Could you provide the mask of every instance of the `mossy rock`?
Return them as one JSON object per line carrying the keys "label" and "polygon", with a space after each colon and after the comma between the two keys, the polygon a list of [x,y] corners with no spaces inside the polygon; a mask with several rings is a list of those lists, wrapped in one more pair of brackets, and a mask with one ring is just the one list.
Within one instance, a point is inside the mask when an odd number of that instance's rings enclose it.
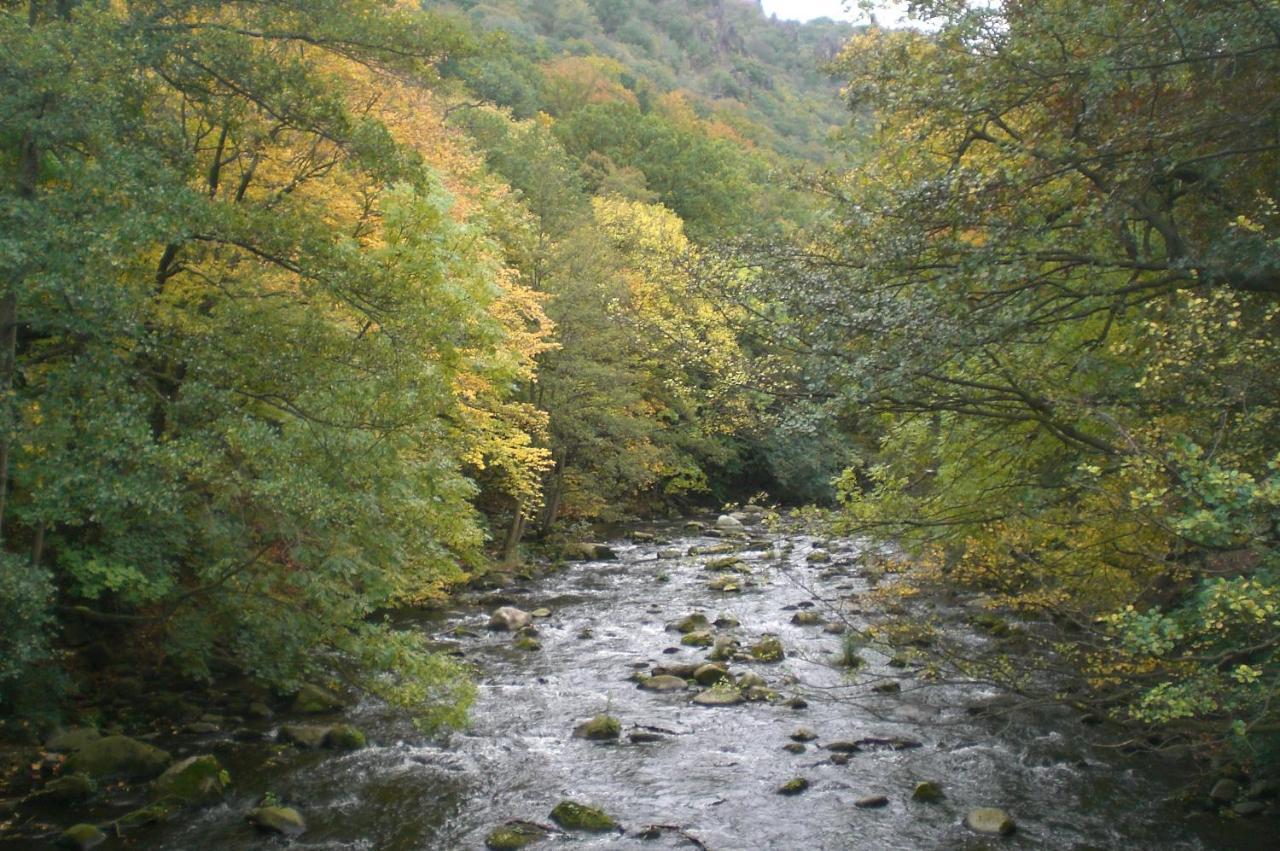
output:
{"label": "mossy rock", "polygon": [[367,743],[364,733],[352,725],[340,724],[330,728],[323,742],[324,747],[337,750],[357,750],[365,747]]}
{"label": "mossy rock", "polygon": [[941,787],[938,783],[931,781],[922,781],[917,783],[913,791],[912,800],[923,803],[932,803],[940,801],[945,797]]}
{"label": "mossy rock", "polygon": [[744,702],[744,696],[735,688],[713,687],[696,695],[692,702],[701,706],[713,707],[734,706]]}
{"label": "mossy rock", "polygon": [[778,794],[788,796],[793,796],[801,794],[810,787],[810,781],[802,777],[798,777],[790,780],[785,783],[776,790]]}
{"label": "mossy rock", "polygon": [[703,647],[712,646],[715,640],[711,632],[703,630],[683,634],[680,643],[686,646]]}
{"label": "mossy rock", "polygon": [[708,590],[716,591],[724,593],[735,593],[741,591],[741,583],[739,579],[730,574],[721,574],[707,584]]}
{"label": "mossy rock", "polygon": [[814,550],[806,555],[806,562],[813,564],[823,564],[828,563],[832,560],[830,554],[823,550]]}
{"label": "mossy rock", "polygon": [[343,708],[343,702],[338,696],[324,688],[311,684],[306,684],[299,691],[295,697],[292,706],[293,711],[300,714],[323,714],[337,711]]}
{"label": "mossy rock", "polygon": [[47,751],[63,753],[72,752],[82,749],[86,745],[102,738],[102,734],[94,727],[85,727],[60,731],[49,738],[45,745]]}
{"label": "mossy rock", "polygon": [[161,749],[125,736],[116,735],[105,737],[89,742],[69,757],[65,764],[65,771],[70,774],[83,773],[97,780],[108,778],[121,778],[133,780],[148,780],[160,774],[172,761],[170,754]]}
{"label": "mossy rock", "polygon": [[765,635],[754,645],[750,649],[750,656],[758,662],[771,663],[782,661],[785,657],[785,652],[779,637],[772,635]]}
{"label": "mossy rock", "polygon": [[718,683],[728,681],[732,681],[729,672],[723,667],[716,664],[709,663],[700,667],[693,673],[693,678],[699,685],[706,686],[712,686]]}
{"label": "mossy rock", "polygon": [[688,689],[688,683],[682,678],[668,674],[664,674],[645,678],[639,682],[639,688],[646,690],[658,692],[667,692],[682,691]]}
{"label": "mossy rock", "polygon": [[797,612],[791,617],[791,624],[802,626],[814,626],[822,624],[822,618],[817,612],[805,610]]}
{"label": "mossy rock", "polygon": [[551,812],[551,819],[566,830],[579,830],[593,832],[609,832],[618,829],[618,823],[601,809],[569,800],[563,800]]}
{"label": "mossy rock", "polygon": [[715,571],[725,571],[737,568],[742,564],[742,559],[736,554],[709,559],[704,566],[706,570]]}
{"label": "mossy rock", "polygon": [[114,827],[119,832],[123,832],[166,822],[172,818],[182,807],[182,803],[171,800],[157,802],[130,812],[115,820]]}
{"label": "mossy rock", "polygon": [[102,844],[107,838],[106,834],[95,825],[84,823],[67,828],[57,839],[57,845],[62,848],[73,849],[77,851],[86,851]]}
{"label": "mossy rock", "polygon": [[307,830],[305,820],[297,810],[289,807],[271,806],[265,806],[252,809],[248,815],[248,819],[252,825],[262,832],[276,833],[291,837],[299,836]]}
{"label": "mossy rock", "polygon": [[530,635],[525,634],[517,637],[512,644],[513,648],[528,652],[535,652],[541,650],[541,645],[539,641]]}
{"label": "mossy rock", "polygon": [[285,724],[280,727],[278,737],[280,741],[309,749],[318,749],[323,747],[332,728],[326,725],[300,724]]}
{"label": "mossy rock", "polygon": [[86,774],[80,773],[67,775],[51,780],[39,790],[29,796],[28,800],[36,800],[41,802],[65,804],[87,800],[93,796],[97,789],[95,781]]}
{"label": "mossy rock", "polygon": [[684,634],[688,634],[706,630],[710,627],[710,622],[707,616],[700,612],[694,612],[676,621],[669,623],[666,628],[671,631],[675,631]]}
{"label": "mossy rock", "polygon": [[172,765],[155,781],[153,792],[155,797],[165,799],[176,799],[188,804],[212,804],[221,800],[230,781],[230,777],[213,755],[191,756]]}
{"label": "mossy rock", "polygon": [[549,835],[549,831],[541,826],[530,822],[514,820],[500,825],[492,830],[486,838],[486,847],[492,851],[517,851],[544,839]]}
{"label": "mossy rock", "polygon": [[619,739],[621,729],[621,721],[615,717],[607,715],[598,715],[593,718],[578,725],[573,732],[573,737],[595,741],[606,741]]}

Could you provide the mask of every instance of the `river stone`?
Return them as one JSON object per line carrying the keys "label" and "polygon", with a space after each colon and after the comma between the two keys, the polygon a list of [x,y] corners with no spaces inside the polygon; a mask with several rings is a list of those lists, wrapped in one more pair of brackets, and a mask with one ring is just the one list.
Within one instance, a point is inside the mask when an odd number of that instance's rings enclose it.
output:
{"label": "river stone", "polygon": [[922,747],[923,743],[919,741],[900,737],[866,737],[858,740],[855,744],[859,749],[887,749],[895,751],[914,749]]}
{"label": "river stone", "polygon": [[323,746],[330,749],[339,750],[357,750],[366,746],[367,741],[363,732],[353,726],[345,724],[339,724],[330,728],[323,740]]}
{"label": "river stone", "polygon": [[841,635],[847,631],[847,626],[844,622],[834,621],[825,624],[823,628],[824,634]]}
{"label": "river stone", "polygon": [[323,714],[337,711],[343,708],[343,701],[329,690],[313,684],[306,684],[299,691],[295,697],[292,706],[293,711],[300,714]]}
{"label": "river stone", "polygon": [[782,748],[783,750],[796,755],[802,754],[807,751],[806,745],[800,743],[793,742],[785,744]]}
{"label": "river stone", "polygon": [[716,591],[724,593],[732,593],[741,591],[741,585],[740,580],[729,574],[723,574],[710,581],[707,586],[708,590]]}
{"label": "river stone", "polygon": [[798,696],[794,696],[785,703],[790,709],[798,711],[803,710],[808,708],[808,702],[804,699]]}
{"label": "river stone", "polygon": [[295,809],[289,807],[271,806],[265,806],[252,809],[247,816],[250,823],[260,831],[278,833],[291,838],[300,835],[306,831],[306,823],[301,814]]}
{"label": "river stone", "polygon": [[743,699],[750,702],[772,702],[778,700],[780,696],[776,691],[763,686],[751,686],[741,690]]}
{"label": "river stone", "polygon": [[521,634],[511,643],[514,649],[530,652],[535,652],[541,650],[541,645],[539,641],[533,637],[527,634]]}
{"label": "river stone", "polygon": [[1237,815],[1244,817],[1249,817],[1261,814],[1266,808],[1266,804],[1260,801],[1241,801],[1232,806],[1232,811]]}
{"label": "river stone", "polygon": [[700,555],[709,556],[720,556],[736,554],[739,550],[739,546],[731,542],[724,543],[706,546],[694,546],[689,548],[688,553],[691,557]]}
{"label": "river stone", "polygon": [[540,841],[549,835],[549,831],[541,826],[527,821],[511,820],[493,829],[486,838],[486,847],[491,851],[515,851]]}
{"label": "river stone", "polygon": [[103,736],[96,728],[86,727],[60,731],[52,736],[45,744],[45,750],[62,753],[75,751],[80,749],[89,743],[99,739]]}
{"label": "river stone", "polygon": [[280,741],[309,749],[318,749],[324,746],[331,729],[331,727],[324,725],[298,724],[286,724],[281,726],[278,735]]}
{"label": "river stone", "polygon": [[674,621],[666,625],[667,631],[674,631],[686,634],[708,629],[710,622],[706,615],[700,612],[694,612],[676,621]]}
{"label": "river stone", "polygon": [[68,828],[59,836],[57,843],[59,847],[84,851],[97,847],[106,841],[107,835],[93,824],[81,823]]}
{"label": "river stone", "polygon": [[1228,804],[1235,800],[1240,794],[1240,784],[1232,778],[1222,778],[1213,786],[1209,794],[1210,798],[1217,803],[1222,804]]}
{"label": "river stone", "polygon": [[65,764],[65,771],[70,774],[84,773],[95,779],[119,777],[134,780],[148,780],[160,774],[172,761],[170,754],[161,749],[125,736],[113,735],[89,742],[69,757]]}
{"label": "river stone", "polygon": [[681,551],[677,549],[667,548],[657,550],[657,558],[661,560],[668,560],[679,559],[682,555]]}
{"label": "river stone", "polygon": [[133,810],[118,818],[112,823],[114,832],[120,833],[169,821],[184,805],[178,801],[171,799],[158,801],[141,808]]}
{"label": "river stone", "polygon": [[493,612],[487,625],[488,629],[496,631],[515,631],[531,625],[532,616],[527,612],[511,606],[502,606]]}
{"label": "river stone", "polygon": [[694,674],[704,663],[698,662],[690,663],[675,663],[668,665],[656,666],[652,672],[655,676],[660,675],[668,675],[685,679],[692,679]]}
{"label": "river stone", "polygon": [[767,687],[767,681],[757,673],[748,671],[737,677],[736,682],[740,688]]}
{"label": "river stone", "polygon": [[174,798],[189,804],[199,805],[216,803],[222,799],[229,777],[215,757],[211,755],[198,755],[189,757],[172,765],[156,780],[152,791],[155,798]]}
{"label": "river stone", "polygon": [[271,719],[274,715],[273,711],[264,703],[255,701],[249,704],[246,710],[246,714],[253,719],[265,720]]}
{"label": "river stone", "polygon": [[736,654],[739,648],[739,641],[731,636],[718,636],[715,640],[713,649],[708,655],[708,660],[713,662],[726,661],[732,660]]}
{"label": "river stone", "polygon": [[798,777],[790,780],[785,783],[776,790],[777,794],[789,796],[799,795],[809,788],[810,783],[806,778]]}
{"label": "river stone", "polygon": [[976,832],[991,835],[1009,835],[1016,831],[1016,824],[1006,811],[998,808],[984,807],[970,810],[964,818],[964,826]]}
{"label": "river stone", "polygon": [[799,727],[790,734],[790,738],[796,742],[809,742],[814,740],[818,737],[815,731],[806,727]]}
{"label": "river stone", "polygon": [[583,739],[595,741],[605,741],[618,739],[621,731],[621,722],[615,717],[602,714],[580,724],[574,728],[573,737]]}
{"label": "river stone", "polygon": [[727,614],[720,614],[712,624],[719,629],[730,629],[740,626],[740,621],[734,616]]}
{"label": "river stone", "polygon": [[791,624],[802,626],[813,626],[821,624],[822,620],[819,614],[813,611],[800,611],[793,615],[791,619]]}
{"label": "river stone", "polygon": [[854,802],[854,807],[865,809],[873,809],[885,807],[889,804],[889,798],[883,795],[876,795],[874,796],[869,796],[859,799]]}
{"label": "river stone", "polygon": [[628,737],[629,741],[634,744],[645,744],[658,742],[664,740],[665,737],[658,733],[647,731],[637,731],[629,733]]}
{"label": "river stone", "polygon": [[1250,799],[1257,800],[1275,797],[1280,791],[1280,783],[1274,780],[1259,780],[1250,785],[1245,792],[1245,796]]}
{"label": "river stone", "polygon": [[601,809],[569,800],[564,800],[557,804],[550,814],[553,821],[567,830],[580,830],[592,832],[609,832],[615,830],[618,826],[615,820]]}
{"label": "river stone", "polygon": [[584,542],[566,544],[563,550],[563,556],[566,560],[575,561],[592,561],[615,560],[618,556],[610,547],[602,543]]}
{"label": "river stone", "polygon": [[823,746],[828,750],[837,753],[858,753],[861,749],[857,743],[848,741],[833,741]]}
{"label": "river stone", "polygon": [[533,618],[546,618],[552,616],[552,609],[545,607],[535,608],[530,614]]}
{"label": "river stone", "polygon": [[720,515],[717,520],[715,525],[718,530],[726,532],[745,532],[745,528],[742,522],[729,515]]}
{"label": "river stone", "polygon": [[697,532],[705,529],[705,524],[699,521],[689,520],[684,523],[683,527],[685,531]]}
{"label": "river stone", "polygon": [[714,637],[711,632],[703,630],[687,633],[681,639],[681,644],[686,646],[703,647],[714,645]]}
{"label": "river stone", "polygon": [[850,761],[849,755],[845,753],[837,753],[830,756],[830,761],[833,765],[842,766],[848,765]]}
{"label": "river stone", "polygon": [[744,703],[744,697],[737,689],[713,687],[696,695],[692,702],[699,705],[711,707],[732,706]]}
{"label": "river stone", "polygon": [[823,550],[814,550],[806,555],[806,562],[813,564],[823,564],[828,563],[832,560],[830,554]]}
{"label": "river stone", "polygon": [[780,640],[776,635],[765,634],[757,643],[750,648],[750,655],[755,661],[770,663],[780,661],[786,656]]}
{"label": "river stone", "polygon": [[37,800],[43,802],[64,804],[82,801],[92,797],[97,788],[97,784],[87,774],[70,774],[50,780],[41,789],[29,796],[28,800]]}
{"label": "river stone", "polygon": [[890,681],[877,684],[872,689],[875,693],[884,694],[896,694],[901,692],[901,684],[896,681]]}
{"label": "river stone", "polygon": [[693,678],[700,686],[711,686],[723,681],[731,680],[729,673],[725,668],[719,665],[710,663],[701,666],[694,672]]}
{"label": "river stone", "polygon": [[917,783],[913,790],[912,799],[917,802],[928,803],[933,803],[941,800],[945,797],[941,787],[938,783],[931,781],[922,781]]}

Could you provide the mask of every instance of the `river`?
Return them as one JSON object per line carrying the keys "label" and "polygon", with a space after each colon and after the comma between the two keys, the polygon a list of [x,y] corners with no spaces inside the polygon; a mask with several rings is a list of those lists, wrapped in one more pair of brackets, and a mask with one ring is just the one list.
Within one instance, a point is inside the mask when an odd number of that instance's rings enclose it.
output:
{"label": "river", "polygon": [[[169,849],[270,847],[245,825],[243,813],[267,791],[304,812],[310,829],[291,846],[302,849],[481,849],[490,830],[508,818],[547,823],[551,808],[565,797],[598,805],[617,819],[625,833],[553,835],[545,847],[645,849],[703,846],[712,849],[950,849],[978,847],[1078,849],[1244,849],[1272,847],[1260,823],[1191,814],[1167,801],[1177,790],[1184,768],[1155,755],[1125,756],[1097,744],[1101,735],[1064,711],[997,716],[971,714],[995,693],[973,684],[924,685],[874,650],[862,650],[866,665],[854,674],[837,664],[843,639],[819,626],[791,623],[797,611],[812,610],[823,620],[865,625],[865,615],[848,613],[847,599],[867,589],[856,541],[819,542],[805,534],[756,531],[742,558],[741,591],[710,591],[707,556],[687,553],[726,542],[679,526],[650,528],[657,540],[614,542],[617,560],[582,562],[444,611],[406,619],[475,666],[480,690],[470,729],[427,742],[371,700],[345,713],[370,736],[370,747],[344,754],[222,741],[189,743],[189,752],[214,749],[234,777],[234,791],[226,803],[136,836],[137,846]],[[780,699],[723,707],[693,705],[694,691],[658,693],[640,689],[631,679],[658,666],[702,661],[708,649],[684,646],[666,624],[698,611],[741,626],[712,629],[750,646],[764,632],[779,636],[787,654],[781,663],[731,662],[731,672],[760,674]],[[538,650],[515,649],[512,634],[485,630],[490,609],[503,603],[551,614],[537,620]],[[961,825],[965,812],[980,805],[1004,808],[1018,824],[1012,837],[982,838]],[[601,712],[616,716],[624,724],[620,741],[606,744],[572,737],[575,725]],[[921,746],[898,750],[866,746],[842,759],[826,745],[871,738],[912,740]],[[912,789],[922,779],[939,783],[945,797],[933,804],[912,801]],[[654,824],[679,826],[653,840],[638,839],[639,829]],[[779,786],[802,776],[810,785],[801,795],[781,795]],[[873,795],[889,799],[879,808],[859,808],[853,803]],[[805,727],[818,737],[798,748],[790,737]],[[978,643],[986,638],[951,630],[945,640]],[[830,551],[831,563],[810,564],[809,554],[818,547]],[[872,684],[900,681],[901,693],[877,694]]]}

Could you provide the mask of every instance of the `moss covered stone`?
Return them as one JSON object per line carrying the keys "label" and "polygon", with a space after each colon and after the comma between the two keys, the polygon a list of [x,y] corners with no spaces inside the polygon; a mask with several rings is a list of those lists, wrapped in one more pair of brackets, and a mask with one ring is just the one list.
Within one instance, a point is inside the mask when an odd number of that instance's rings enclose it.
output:
{"label": "moss covered stone", "polygon": [[931,781],[922,781],[917,783],[913,791],[912,800],[924,803],[931,803],[943,800],[944,794],[939,784]]}
{"label": "moss covered stone", "polygon": [[750,654],[755,661],[768,663],[778,662],[785,658],[785,651],[779,638],[774,635],[766,634],[757,643],[750,648]]}
{"label": "moss covered stone", "polygon": [[790,796],[799,795],[808,789],[811,782],[801,776],[790,780],[783,784],[777,789],[777,793],[781,795]]}
{"label": "moss covered stone", "polygon": [[188,804],[211,804],[220,801],[230,780],[229,776],[213,755],[200,755],[187,758],[171,766],[156,780],[153,791],[157,798],[176,799]]}
{"label": "moss covered stone", "polygon": [[292,706],[293,711],[302,714],[321,714],[338,711],[342,708],[343,704],[340,698],[328,690],[312,684],[307,684],[302,687],[295,697]]}
{"label": "moss covered stone", "polygon": [[548,834],[548,830],[539,825],[530,822],[520,821],[509,821],[491,830],[486,839],[486,847],[492,851],[516,851],[544,839]]}
{"label": "moss covered stone", "polygon": [[83,773],[95,779],[118,778],[137,780],[148,780],[160,774],[172,761],[170,754],[161,749],[125,736],[108,736],[88,743],[69,757],[65,765],[65,770],[68,774]]}
{"label": "moss covered stone", "polygon": [[614,740],[619,739],[621,728],[621,722],[615,717],[602,714],[580,724],[574,729],[573,736],[577,738],[599,741]]}
{"label": "moss covered stone", "polygon": [[301,835],[306,829],[306,824],[304,819],[298,811],[290,807],[270,806],[254,808],[248,815],[248,819],[253,826],[262,832],[276,833],[291,837]]}
{"label": "moss covered stone", "polygon": [[708,631],[700,630],[684,634],[681,639],[681,644],[687,646],[704,647],[711,646],[714,642],[714,636]]}
{"label": "moss covered stone", "polygon": [[551,811],[551,818],[559,825],[568,830],[579,830],[595,832],[608,832],[618,828],[616,821],[601,809],[569,800],[563,800]]}
{"label": "moss covered stone", "polygon": [[976,832],[991,835],[1009,835],[1016,831],[1016,825],[1012,818],[1003,809],[988,807],[972,809],[965,815],[964,822],[965,826]]}
{"label": "moss covered stone", "polygon": [[45,784],[43,788],[31,795],[30,799],[50,803],[71,803],[85,800],[93,796],[97,788],[97,784],[87,774],[71,774],[54,779]]}
{"label": "moss covered stone", "polygon": [[339,750],[357,750],[366,746],[367,742],[365,735],[358,729],[350,725],[342,724],[330,727],[323,741],[324,747]]}
{"label": "moss covered stone", "polygon": [[106,841],[107,835],[93,824],[82,823],[73,826],[65,830],[59,837],[57,843],[59,847],[83,851],[94,848]]}

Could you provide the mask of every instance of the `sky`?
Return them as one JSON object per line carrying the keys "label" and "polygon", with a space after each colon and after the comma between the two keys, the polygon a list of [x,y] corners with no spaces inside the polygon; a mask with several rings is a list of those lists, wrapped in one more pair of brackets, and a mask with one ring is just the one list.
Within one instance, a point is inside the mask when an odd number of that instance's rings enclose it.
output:
{"label": "sky", "polygon": [[[780,18],[804,21],[819,17],[827,17],[838,20],[865,21],[865,16],[858,7],[858,0],[763,0],[763,6],[766,14],[775,14]],[[906,3],[878,0],[877,18],[880,23],[888,25],[899,23],[904,18]]]}

